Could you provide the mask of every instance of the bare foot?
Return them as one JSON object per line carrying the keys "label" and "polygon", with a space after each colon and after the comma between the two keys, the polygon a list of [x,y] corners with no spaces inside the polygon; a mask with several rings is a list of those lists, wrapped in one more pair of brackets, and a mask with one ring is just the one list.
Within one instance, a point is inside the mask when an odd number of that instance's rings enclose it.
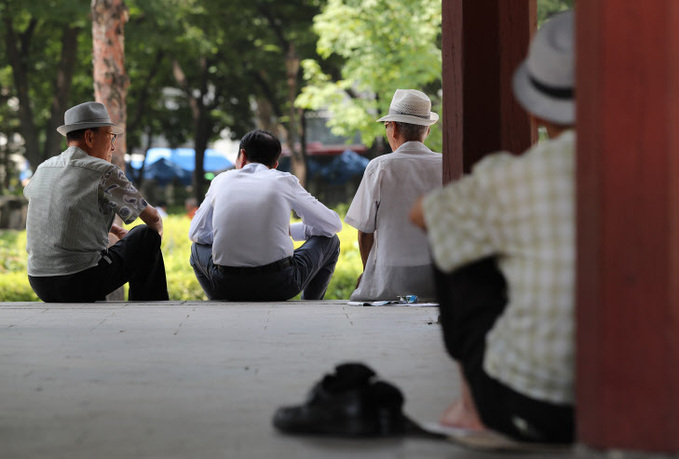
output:
{"label": "bare foot", "polygon": [[471,405],[461,398],[455,401],[443,414],[440,420],[441,424],[447,426],[471,430],[481,431],[486,429],[479,417],[477,412],[471,401]]}

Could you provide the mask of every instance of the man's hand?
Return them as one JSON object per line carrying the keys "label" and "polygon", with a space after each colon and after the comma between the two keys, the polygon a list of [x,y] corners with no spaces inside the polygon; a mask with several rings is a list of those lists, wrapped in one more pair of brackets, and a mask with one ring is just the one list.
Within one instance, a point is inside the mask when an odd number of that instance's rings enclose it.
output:
{"label": "man's hand", "polygon": [[122,227],[115,224],[113,224],[110,230],[110,234],[111,233],[120,240],[121,239],[126,236],[129,231]]}
{"label": "man's hand", "polygon": [[153,229],[159,233],[162,238],[163,232],[163,224],[162,219],[157,211],[154,207],[149,204],[146,207],[139,216],[151,229]]}

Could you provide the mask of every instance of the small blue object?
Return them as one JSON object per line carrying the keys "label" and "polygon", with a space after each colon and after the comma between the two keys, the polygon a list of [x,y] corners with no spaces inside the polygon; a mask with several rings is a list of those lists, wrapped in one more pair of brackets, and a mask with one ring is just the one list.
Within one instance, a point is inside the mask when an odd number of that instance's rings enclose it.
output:
{"label": "small blue object", "polygon": [[418,299],[417,295],[405,295],[405,296],[398,297],[400,301],[408,304],[417,303]]}

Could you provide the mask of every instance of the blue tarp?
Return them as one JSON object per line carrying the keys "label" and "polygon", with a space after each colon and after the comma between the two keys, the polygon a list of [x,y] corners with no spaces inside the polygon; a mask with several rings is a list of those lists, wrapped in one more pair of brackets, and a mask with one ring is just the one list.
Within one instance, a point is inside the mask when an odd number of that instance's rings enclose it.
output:
{"label": "blue tarp", "polygon": [[[162,186],[168,184],[175,178],[185,185],[191,185],[193,171],[195,170],[195,150],[188,148],[178,148],[174,149],[164,148],[152,148],[147,151],[144,172],[144,179],[152,179]],[[213,149],[206,149],[204,160],[204,172],[218,172],[234,167],[233,163],[222,153]],[[131,170],[129,176],[138,177],[142,161],[131,161],[129,165]]]}
{"label": "blue tarp", "polygon": [[164,158],[160,158],[151,164],[145,166],[144,173],[145,180],[155,180],[159,185],[164,186],[176,179],[182,184],[186,186],[191,185],[192,181],[192,172],[187,170],[172,162]]}
{"label": "blue tarp", "polygon": [[[195,169],[195,153],[194,149],[188,148],[177,148],[173,149],[165,148],[152,148],[147,151],[146,158],[146,165],[152,164],[160,158],[164,158],[191,172]],[[205,149],[204,170],[207,172],[216,172],[231,168],[233,164],[223,153],[213,149]],[[142,164],[139,162],[133,162],[132,166],[138,169]]]}
{"label": "blue tarp", "polygon": [[[309,180],[319,179],[328,184],[335,185],[341,185],[347,183],[355,177],[362,175],[369,162],[368,159],[351,150],[345,150],[341,155],[337,155],[329,162],[322,162],[316,159],[312,156],[307,157],[307,176]],[[283,171],[290,172],[290,162],[289,157],[281,159],[278,169]]]}
{"label": "blue tarp", "polygon": [[346,183],[356,176],[362,175],[369,162],[368,159],[351,150],[346,150],[340,155],[335,157],[329,164],[324,166],[317,172],[322,178],[324,182],[334,185],[338,185]]}

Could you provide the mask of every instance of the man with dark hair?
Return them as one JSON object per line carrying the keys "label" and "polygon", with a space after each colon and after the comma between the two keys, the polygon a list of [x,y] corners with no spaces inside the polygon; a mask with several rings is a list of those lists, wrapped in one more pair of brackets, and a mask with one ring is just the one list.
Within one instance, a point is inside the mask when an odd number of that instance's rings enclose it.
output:
{"label": "man with dark hair", "polygon": [[[271,132],[256,130],[245,135],[241,141],[235,169],[219,174],[213,181],[190,226],[189,237],[193,242],[190,261],[199,282],[209,299],[240,301],[285,301],[302,292],[302,299],[322,299],[332,276],[339,253],[339,239],[336,234],[343,227],[339,216],[307,192],[294,175],[276,170],[281,152],[281,143]],[[301,217],[302,222],[289,224],[292,210]],[[302,246],[295,250],[291,238],[306,241]]]}
{"label": "man with dark hair", "polygon": [[[65,111],[65,124],[56,130],[67,138],[68,149],[58,156],[52,157],[40,165],[24,190],[24,195],[28,198],[27,231],[28,275],[30,284],[40,299],[46,302],[90,302],[104,299],[107,295],[129,281],[129,300],[167,300],[168,296],[163,258],[160,249],[163,227],[161,218],[127,179],[123,171],[111,163],[116,138],[123,130],[112,123],[104,105],[96,102],[86,102]],[[132,223],[138,216],[146,223],[129,231],[113,223],[116,214],[126,223]]]}
{"label": "man with dark hair", "polygon": [[423,143],[430,131],[430,126],[438,121],[438,115],[431,111],[431,101],[423,92],[410,89],[397,89],[394,95],[387,115],[376,121],[385,123],[386,136],[393,152],[376,158],[369,163],[344,221],[358,230],[358,243],[364,270],[350,299],[358,301],[395,299],[400,296],[415,295],[421,300],[432,300],[435,296],[432,262],[425,235],[408,220],[408,210],[419,196],[442,186],[442,155],[429,150]]}

